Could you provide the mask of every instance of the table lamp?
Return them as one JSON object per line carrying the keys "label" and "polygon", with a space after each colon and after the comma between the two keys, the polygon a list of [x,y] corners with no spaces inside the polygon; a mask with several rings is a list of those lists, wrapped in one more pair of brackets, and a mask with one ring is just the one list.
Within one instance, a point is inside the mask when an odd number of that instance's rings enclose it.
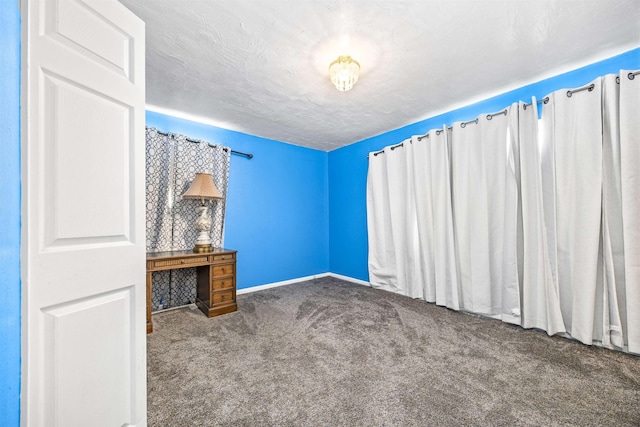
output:
{"label": "table lamp", "polygon": [[207,212],[208,207],[205,202],[205,200],[219,199],[223,198],[216,187],[211,174],[203,173],[197,173],[190,187],[182,196],[183,199],[201,199],[200,214],[195,223],[195,227],[198,232],[198,236],[193,251],[197,253],[211,252],[213,249],[211,238],[209,233],[212,221]]}

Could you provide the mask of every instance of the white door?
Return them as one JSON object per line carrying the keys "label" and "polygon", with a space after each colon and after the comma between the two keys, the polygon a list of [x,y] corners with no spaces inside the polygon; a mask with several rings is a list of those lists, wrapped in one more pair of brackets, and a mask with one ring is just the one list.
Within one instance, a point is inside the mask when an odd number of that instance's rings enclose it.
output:
{"label": "white door", "polygon": [[23,288],[22,329],[23,343],[21,417],[23,426],[99,426],[146,425],[146,384],[144,172],[144,24],[116,0],[22,0],[23,44],[22,130],[23,134],[22,157],[23,202],[22,267]]}

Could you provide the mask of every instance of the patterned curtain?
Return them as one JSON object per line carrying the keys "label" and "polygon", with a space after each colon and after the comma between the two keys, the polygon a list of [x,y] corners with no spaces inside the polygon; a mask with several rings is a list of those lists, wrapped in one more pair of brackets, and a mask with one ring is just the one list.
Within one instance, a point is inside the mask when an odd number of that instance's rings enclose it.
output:
{"label": "patterned curtain", "polygon": [[[209,212],[212,219],[211,238],[215,247],[223,246],[224,217],[228,184],[230,157],[230,150],[220,145],[213,145],[205,141],[188,139],[186,136],[173,134],[165,135],[154,128],[146,128],[146,203],[146,229],[147,235],[146,248],[147,252],[156,252],[174,250],[188,250],[193,248],[197,235],[194,225],[198,212],[199,201],[191,199],[182,200],[181,196],[189,187],[196,173],[210,173],[223,199],[211,201]],[[187,304],[195,302],[196,292],[195,268],[154,272],[152,306],[153,311]]]}

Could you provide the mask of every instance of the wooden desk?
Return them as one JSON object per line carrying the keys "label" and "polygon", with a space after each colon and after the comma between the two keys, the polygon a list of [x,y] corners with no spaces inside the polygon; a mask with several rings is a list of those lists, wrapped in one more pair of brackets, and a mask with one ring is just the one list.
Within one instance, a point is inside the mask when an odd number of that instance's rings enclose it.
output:
{"label": "wooden desk", "polygon": [[196,305],[209,317],[215,316],[235,311],[237,310],[236,297],[236,251],[222,248],[215,248],[212,252],[204,253],[195,253],[189,250],[147,253],[146,258],[147,324],[147,333],[151,333],[153,329],[151,314],[152,302],[152,272],[167,270],[196,267],[197,282]]}

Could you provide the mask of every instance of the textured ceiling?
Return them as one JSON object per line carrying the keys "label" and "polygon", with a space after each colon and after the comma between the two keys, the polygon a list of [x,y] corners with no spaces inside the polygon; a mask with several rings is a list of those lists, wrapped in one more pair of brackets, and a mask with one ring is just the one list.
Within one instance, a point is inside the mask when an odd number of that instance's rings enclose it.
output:
{"label": "textured ceiling", "polygon": [[[640,46],[640,0],[490,0],[460,1],[350,0],[119,0],[147,23],[147,108],[184,116],[226,128],[302,146],[328,151],[424,119],[440,113]],[[340,54],[349,54],[361,63],[360,79],[352,91],[341,93],[332,86],[328,74],[328,64]]]}

